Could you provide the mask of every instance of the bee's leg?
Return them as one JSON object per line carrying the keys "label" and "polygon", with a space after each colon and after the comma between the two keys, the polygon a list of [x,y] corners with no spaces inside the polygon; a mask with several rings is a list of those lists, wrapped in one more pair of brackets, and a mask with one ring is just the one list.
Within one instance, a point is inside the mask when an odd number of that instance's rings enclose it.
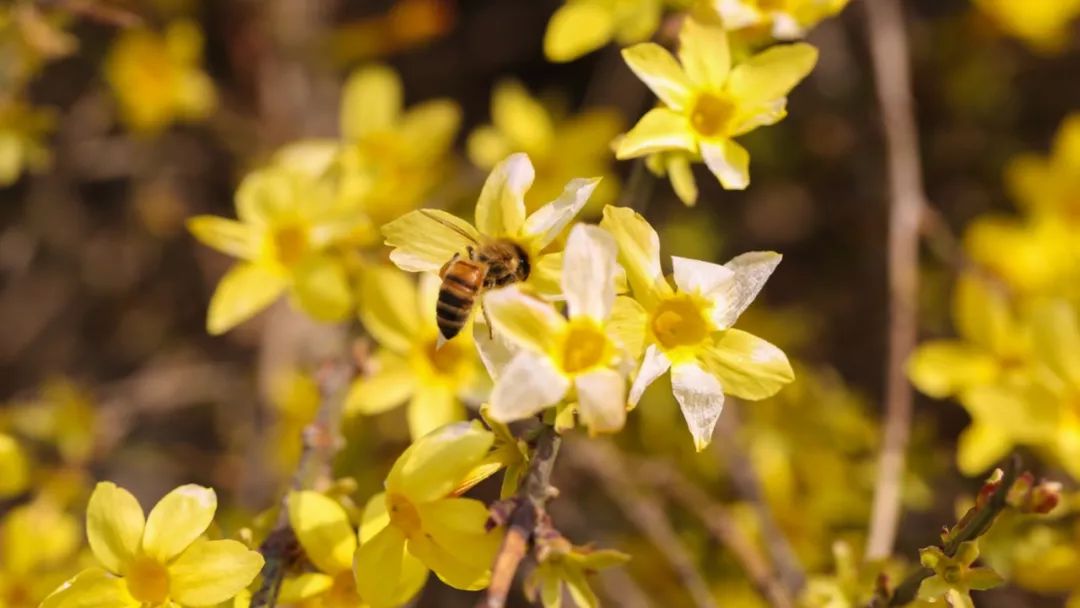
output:
{"label": "bee's leg", "polygon": [[490,319],[488,312],[485,305],[481,304],[481,310],[488,328],[489,339],[493,340],[493,326]]}
{"label": "bee's leg", "polygon": [[445,278],[446,272],[455,261],[460,257],[459,253],[455,253],[452,258],[441,267],[438,274],[439,278]]}
{"label": "bee's leg", "polygon": [[[476,253],[474,247],[470,245],[469,245],[465,247],[468,255],[468,259],[473,260],[477,259],[476,258]],[[456,253],[455,256],[457,255]]]}

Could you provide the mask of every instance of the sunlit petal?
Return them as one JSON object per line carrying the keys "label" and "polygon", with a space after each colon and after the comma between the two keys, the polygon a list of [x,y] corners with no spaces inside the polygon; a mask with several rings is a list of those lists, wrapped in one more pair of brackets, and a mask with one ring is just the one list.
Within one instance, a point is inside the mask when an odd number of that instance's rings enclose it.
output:
{"label": "sunlit petal", "polygon": [[701,451],[709,444],[717,421],[721,413],[724,401],[724,393],[718,379],[694,363],[686,363],[672,368],[672,382],[673,392],[679,404],[693,438],[696,451]]}

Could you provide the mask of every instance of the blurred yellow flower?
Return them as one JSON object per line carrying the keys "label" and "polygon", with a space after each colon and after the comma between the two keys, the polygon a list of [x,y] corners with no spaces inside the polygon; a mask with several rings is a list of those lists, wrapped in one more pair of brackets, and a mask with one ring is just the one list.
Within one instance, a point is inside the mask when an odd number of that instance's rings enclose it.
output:
{"label": "blurred yellow flower", "polygon": [[212,489],[191,485],[178,487],[161,499],[146,518],[133,495],[109,482],[100,482],[95,489],[87,508],[87,531],[90,547],[100,566],[85,570],[62,585],[41,604],[42,608],[73,608],[86,606],[139,607],[209,606],[230,600],[257,576],[263,565],[262,555],[233,540],[207,540],[202,536],[212,522],[217,506],[217,497]]}
{"label": "blurred yellow flower", "polygon": [[82,389],[66,379],[58,378],[47,381],[43,386],[39,397],[23,402],[14,402],[0,412],[0,429],[9,429],[24,437],[54,446],[66,464],[82,465],[93,455],[95,435],[98,430],[96,408],[89,395]]}
{"label": "blurred yellow flower", "polygon": [[[361,601],[357,593],[353,569],[353,559],[358,543],[356,534],[343,507],[331,498],[314,491],[291,492],[287,499],[290,525],[315,570],[288,577],[283,582],[278,599],[282,604],[300,604],[306,608],[359,608]],[[399,597],[397,604],[404,604],[410,596]]]}
{"label": "blurred yellow flower", "polygon": [[499,370],[491,397],[489,415],[496,421],[507,422],[528,418],[568,398],[576,401],[576,411],[591,433],[612,433],[623,428],[626,415],[626,373],[633,364],[621,339],[607,324],[615,305],[616,245],[613,238],[601,228],[579,224],[570,233],[563,257],[562,291],[567,301],[567,320],[550,305],[524,294],[513,286],[492,292],[485,297],[484,303],[496,332],[511,342],[518,350],[495,365]]}
{"label": "blurred yellow flower", "polygon": [[[1048,216],[1059,219],[1071,227],[1076,235],[1080,235],[1080,111],[1066,117],[1057,132],[1050,156],[1043,156],[1032,153],[1023,154],[1013,159],[1006,170],[1006,180],[1011,192],[1022,208],[1035,217]],[[1076,4],[1080,12],[1080,1]]]}
{"label": "blurred yellow flower", "polygon": [[272,384],[271,403],[275,408],[276,418],[272,432],[272,439],[267,446],[269,458],[276,462],[282,474],[289,474],[294,471],[303,447],[303,434],[305,427],[314,420],[322,400],[318,386],[311,374],[295,370],[289,370],[275,377]]}
{"label": "blurred yellow flower", "polygon": [[847,5],[848,0],[711,0],[714,10],[721,18],[726,30],[738,30],[746,28],[763,28],[768,30],[773,38],[787,40],[800,38],[821,21],[838,13]]}
{"label": "blurred yellow flower", "polygon": [[986,590],[1004,584],[1002,577],[988,567],[970,567],[979,556],[978,541],[968,541],[960,544],[955,556],[951,557],[945,554],[939,547],[931,546],[920,550],[920,561],[924,567],[934,570],[934,574],[922,581],[918,591],[918,598],[925,601],[945,599],[950,607],[957,608],[975,608],[970,595],[971,590]]}
{"label": "blurred yellow flower", "polygon": [[478,198],[475,213],[476,227],[444,211],[426,209],[413,211],[383,226],[386,244],[393,248],[389,258],[400,268],[412,272],[438,272],[455,254],[465,255],[466,250],[481,243],[499,240],[511,243],[519,249],[529,273],[525,283],[543,294],[558,294],[561,254],[550,251],[549,247],[577,215],[599,183],[599,178],[576,178],[567,183],[559,197],[527,215],[524,199],[536,175],[529,157],[523,153],[515,153],[499,163],[490,173]]}
{"label": "blurred yellow flower", "polygon": [[614,40],[621,45],[636,43],[648,39],[658,28],[664,4],[663,0],[569,0],[553,14],[548,24],[543,43],[545,56],[552,62],[567,62],[593,51]]}
{"label": "blurred yellow flower", "polygon": [[542,556],[537,566],[529,575],[524,584],[525,595],[531,603],[539,599],[543,608],[561,608],[564,596],[569,596],[577,608],[596,608],[600,606],[599,600],[589,585],[588,576],[604,569],[619,566],[629,561],[630,556],[615,550],[596,550],[589,547],[573,546],[563,538],[545,539],[540,552]]}
{"label": "blurred yellow flower", "polygon": [[733,67],[726,31],[687,18],[680,33],[679,62],[664,48],[654,43],[642,43],[623,50],[623,56],[629,66],[665,104],[648,112],[618,143],[616,155],[620,160],[664,152],[680,151],[703,161],[725,189],[745,189],[749,183],[749,152],[732,139],[762,126],[775,124],[786,116],[786,97],[790,90],[810,72],[817,60],[817,49],[803,43],[774,46]]}
{"label": "blurred yellow flower", "polygon": [[440,336],[436,323],[436,306],[440,281],[433,275],[422,275],[418,288],[413,280],[394,268],[373,267],[364,271],[360,280],[358,310],[363,325],[381,347],[371,362],[371,373],[354,381],[346,398],[345,412],[369,415],[381,413],[408,401],[407,419],[411,437],[417,439],[446,424],[465,419],[465,411],[462,402],[477,404],[485,398],[489,382],[477,356],[470,332],[466,332],[458,339],[439,345]]}
{"label": "blurred yellow flower", "polygon": [[1033,48],[1042,52],[1054,53],[1063,50],[1069,41],[1071,22],[1080,15],[1080,0],[974,0],[975,4],[1006,32],[1022,40]]}
{"label": "blurred yellow flower", "polygon": [[73,558],[78,548],[79,530],[77,521],[47,500],[40,499],[13,508],[0,519],[0,606],[7,608],[36,608],[45,597],[71,574],[75,566]]}
{"label": "blurred yellow flower", "polygon": [[144,29],[132,29],[124,31],[115,42],[105,62],[105,76],[120,107],[120,117],[134,131],[154,135],[176,121],[205,119],[213,110],[217,101],[212,80],[201,69],[203,38],[197,24],[187,21],[178,21],[169,25],[163,34]]}
{"label": "blurred yellow flower", "polygon": [[0,432],[0,499],[13,497],[25,491],[30,481],[30,459],[22,446],[13,436]]}
{"label": "blurred yellow flower", "polygon": [[191,218],[187,226],[194,236],[206,245],[240,259],[221,280],[210,301],[206,327],[211,334],[221,334],[258,313],[286,291],[290,293],[293,303],[310,316],[323,321],[342,320],[352,308],[352,290],[344,262],[333,250],[334,246],[350,242],[366,229],[367,221],[362,215],[339,208],[326,183],[299,172],[277,167],[271,167],[250,173],[238,187],[235,203],[239,221],[204,215]]}
{"label": "blurred yellow flower", "polygon": [[964,249],[973,262],[1003,281],[1022,296],[1056,294],[1080,300],[1080,242],[1075,229],[1058,217],[1044,215],[1040,217],[1018,219],[994,214],[990,214],[978,218],[968,226],[963,239]]}
{"label": "blurred yellow flower", "polygon": [[525,198],[527,211],[532,211],[558,196],[567,182],[578,175],[595,175],[603,178],[589,201],[589,207],[597,210],[614,201],[618,193],[618,180],[613,171],[610,143],[623,128],[621,115],[614,110],[594,109],[559,120],[537,99],[532,97],[518,81],[508,80],[498,84],[493,93],[491,105],[492,124],[480,126],[471,133],[467,142],[468,155],[472,163],[489,170],[513,152],[525,152],[535,164],[535,181]]}
{"label": "blurred yellow flower", "polygon": [[419,439],[399,457],[384,483],[386,491],[371,498],[366,506],[360,528],[360,545],[354,561],[357,588],[363,600],[374,608],[400,605],[400,598],[413,596],[424,583],[429,568],[445,583],[458,589],[475,590],[488,586],[491,566],[502,539],[501,529],[485,530],[489,511],[481,501],[456,496],[464,481],[469,481],[469,475],[486,456],[494,441],[493,435],[476,423],[461,422],[443,427]]}
{"label": "blurred yellow flower", "polygon": [[694,440],[695,448],[700,451],[709,444],[726,393],[745,399],[758,400],[771,396],[793,380],[794,374],[786,356],[779,348],[749,333],[731,327],[755,298],[780,261],[782,256],[773,252],[752,252],[741,255],[722,265],[673,256],[674,289],[661,271],[658,235],[645,219],[631,209],[608,206],[601,225],[613,235],[618,245],[620,262],[625,269],[635,305],[626,306],[619,322],[624,336],[637,332],[636,341],[647,348],[630,391],[629,402],[636,404],[647,386],[670,369],[674,396],[679,403]]}
{"label": "blurred yellow flower", "polygon": [[24,171],[35,172],[44,169],[50,161],[51,154],[44,140],[45,136],[53,129],[54,115],[51,110],[34,107],[26,103],[12,99],[0,98],[0,188],[14,183]]}

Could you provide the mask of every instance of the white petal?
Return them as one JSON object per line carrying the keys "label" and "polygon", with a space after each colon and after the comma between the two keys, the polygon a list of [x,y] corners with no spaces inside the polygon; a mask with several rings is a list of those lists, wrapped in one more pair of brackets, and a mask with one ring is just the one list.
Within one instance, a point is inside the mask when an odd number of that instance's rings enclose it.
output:
{"label": "white petal", "polygon": [[714,174],[724,188],[728,190],[744,190],[749,184],[749,154],[745,148],[731,140],[724,140],[711,142],[701,142],[700,149],[702,157],[710,171]]}
{"label": "white petal", "polygon": [[680,291],[689,292],[697,292],[709,297],[720,292],[725,292],[729,289],[735,275],[734,271],[722,265],[686,258],[673,256],[672,259],[675,282]]}
{"label": "white petal", "polygon": [[525,208],[524,197],[534,180],[535,172],[529,157],[523,153],[517,153],[506,158],[494,168],[485,182],[477,203],[475,215],[476,226],[482,233],[493,236],[516,234],[525,220]]}
{"label": "white petal", "polygon": [[729,289],[724,293],[716,293],[714,313],[714,322],[721,328],[729,328],[753,301],[782,259],[781,254],[774,252],[748,252],[734,258],[724,265],[735,273],[734,280],[729,283]]}
{"label": "white petal", "polygon": [[569,316],[586,315],[598,320],[607,318],[615,299],[615,283],[617,246],[613,237],[605,230],[597,226],[578,224],[570,233],[564,253],[562,284],[568,307]]}
{"label": "white petal", "polygon": [[525,235],[535,235],[537,239],[536,245],[540,250],[551,243],[576,216],[585,204],[599,183],[601,178],[575,178],[567,183],[561,195],[556,199],[539,208],[525,220],[524,231]]}
{"label": "white petal", "polygon": [[694,363],[687,363],[672,368],[672,380],[673,392],[679,404],[694,440],[695,447],[699,452],[708,445],[723,407],[724,395],[719,380]]}
{"label": "white petal", "polygon": [[473,325],[473,337],[481,360],[491,378],[496,379],[501,376],[503,370],[520,348],[506,338],[504,334],[494,332],[483,319],[483,315],[477,315]]}
{"label": "white petal", "polygon": [[806,34],[805,30],[791,14],[778,11],[772,14],[773,21],[772,36],[778,40],[793,40],[801,38]]}
{"label": "white petal", "polygon": [[546,358],[528,351],[520,351],[504,369],[492,392],[489,412],[494,421],[509,422],[529,417],[555,404],[566,394],[570,384],[562,375],[558,373]]}
{"label": "white petal", "polygon": [[615,370],[600,370],[577,377],[575,381],[579,405],[579,412],[582,420],[592,433],[610,433],[620,430],[625,422],[627,408],[625,379]]}
{"label": "white petal", "polygon": [[629,402],[630,406],[636,406],[645,389],[660,376],[670,368],[671,362],[663,352],[654,344],[647,348],[637,374],[630,391]]}
{"label": "white petal", "polygon": [[725,29],[730,31],[744,28],[757,23],[764,17],[759,11],[742,0],[715,0],[714,5],[716,12],[721,16]]}

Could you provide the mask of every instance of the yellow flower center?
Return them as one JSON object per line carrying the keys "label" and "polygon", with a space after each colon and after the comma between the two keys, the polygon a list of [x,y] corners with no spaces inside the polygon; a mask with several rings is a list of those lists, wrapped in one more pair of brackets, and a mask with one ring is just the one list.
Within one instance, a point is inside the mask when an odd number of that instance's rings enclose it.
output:
{"label": "yellow flower center", "polygon": [[323,605],[332,608],[351,608],[361,605],[361,601],[358,595],[356,588],[354,574],[352,569],[347,569],[334,576],[332,585],[323,598]]}
{"label": "yellow flower center", "polygon": [[278,227],[273,234],[274,253],[278,262],[287,267],[292,266],[299,262],[308,250],[309,242],[306,229],[301,224],[288,224]]}
{"label": "yellow flower center", "polygon": [[157,561],[147,556],[140,556],[130,563],[125,574],[125,580],[132,597],[141,602],[157,604],[165,602],[168,598],[170,581],[168,572],[165,566]]}
{"label": "yellow flower center", "polygon": [[691,125],[701,135],[705,137],[721,137],[729,133],[737,108],[736,104],[727,96],[710,93],[704,93],[697,97],[691,109],[690,118]]}
{"label": "yellow flower center", "polygon": [[431,368],[437,375],[446,376],[453,375],[460,366],[465,358],[465,352],[459,344],[461,340],[450,341],[443,344],[442,348],[437,348],[437,341],[433,340],[427,343],[425,350],[426,357]]}
{"label": "yellow flower center", "polygon": [[602,329],[589,319],[578,318],[571,321],[567,330],[562,339],[561,350],[561,367],[566,374],[575,374],[582,373],[607,362],[611,353],[610,342]]}
{"label": "yellow flower center", "polygon": [[393,493],[388,493],[386,499],[388,512],[391,522],[397,527],[404,532],[407,537],[414,535],[422,530],[422,522],[419,513],[413,504],[405,497],[399,494]]}
{"label": "yellow flower center", "polygon": [[694,346],[705,340],[712,330],[712,325],[705,313],[707,302],[701,298],[685,293],[678,293],[660,302],[653,312],[651,322],[652,333],[663,348],[668,350],[684,346]]}
{"label": "yellow flower center", "polygon": [[941,576],[946,582],[953,585],[960,583],[963,579],[963,570],[960,566],[954,565],[949,565],[942,569]]}

